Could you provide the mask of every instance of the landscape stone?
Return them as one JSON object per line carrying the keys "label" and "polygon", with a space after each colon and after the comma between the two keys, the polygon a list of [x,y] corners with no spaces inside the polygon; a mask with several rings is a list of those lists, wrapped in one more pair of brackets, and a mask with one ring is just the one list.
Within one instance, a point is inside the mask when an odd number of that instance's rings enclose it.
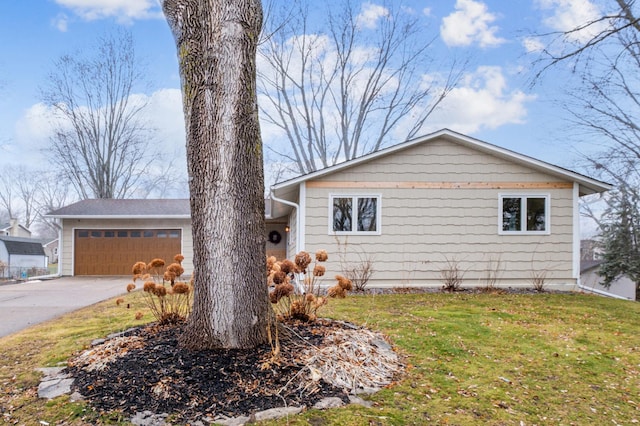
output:
{"label": "landscape stone", "polygon": [[242,426],[246,424],[251,421],[251,418],[247,416],[240,416],[234,418],[222,417],[218,417],[214,420],[216,425],[227,426]]}
{"label": "landscape stone", "polygon": [[357,396],[353,395],[349,395],[349,400],[351,404],[353,404],[360,405],[365,407],[370,408],[373,406],[373,402],[367,401]]}
{"label": "landscape stone", "polygon": [[336,408],[341,407],[345,405],[341,398],[335,397],[326,397],[328,398],[324,398],[316,403],[313,407],[315,409],[323,409]]}
{"label": "landscape stone", "polygon": [[278,408],[274,408],[255,413],[254,417],[256,421],[270,420],[285,417],[289,415],[294,415],[298,414],[303,411],[304,407],[282,407]]}
{"label": "landscape stone", "polygon": [[142,426],[168,426],[165,420],[169,415],[165,413],[161,414],[155,414],[147,410],[143,412],[137,412],[130,420],[133,425]]}
{"label": "landscape stone", "polygon": [[38,397],[41,398],[52,399],[62,395],[69,394],[71,391],[71,386],[75,380],[71,378],[54,378],[54,379],[41,382],[38,387]]}

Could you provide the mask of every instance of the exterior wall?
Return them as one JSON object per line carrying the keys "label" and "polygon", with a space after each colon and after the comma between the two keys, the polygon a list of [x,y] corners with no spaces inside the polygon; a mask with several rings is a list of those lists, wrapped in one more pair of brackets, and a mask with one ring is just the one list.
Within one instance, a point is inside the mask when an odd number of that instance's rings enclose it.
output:
{"label": "exterior wall", "polygon": [[[306,183],[306,205],[305,248],[311,252],[323,248],[329,252],[327,277],[340,272],[340,263],[356,263],[368,258],[373,260],[374,273],[368,287],[403,287],[419,285],[442,286],[441,271],[456,261],[464,275],[464,286],[486,285],[488,273],[499,262],[499,286],[531,286],[532,272],[545,272],[547,286],[576,286],[573,268],[573,184],[569,182],[553,185],[558,179],[517,164],[442,139],[421,145]],[[381,195],[381,235],[361,235],[335,236],[329,233],[329,199],[330,195]],[[499,194],[550,195],[549,235],[499,235],[499,198]]]}
{"label": "exterior wall", "polygon": [[12,254],[10,261],[11,261],[10,268],[29,268],[33,267],[38,268],[47,268],[46,256],[24,255],[20,255]]}
{"label": "exterior wall", "polygon": [[[286,228],[287,224],[283,221],[268,221],[266,224],[267,241],[266,244],[266,255],[269,256],[274,255],[279,261],[287,257],[287,235]],[[269,241],[269,236],[272,231],[276,231],[281,237],[280,241],[276,243]]]}
{"label": "exterior wall", "polygon": [[636,300],[636,285],[626,276],[621,277],[611,284],[612,285],[608,288],[601,285],[602,278],[597,275],[598,268],[593,268],[584,272],[581,276],[581,284],[580,288],[585,291],[600,294],[610,295],[610,296],[632,300]]}
{"label": "exterior wall", "polygon": [[11,236],[25,238],[31,238],[31,232],[26,230],[20,226],[16,226],[12,232],[11,231]]}
{"label": "exterior wall", "polygon": [[290,258],[293,256],[299,251],[297,245],[298,229],[297,220],[299,212],[294,208],[288,218],[288,223],[290,227],[287,237],[287,257]]}
{"label": "exterior wall", "polygon": [[76,229],[182,229],[182,253],[185,258],[182,264],[185,270],[185,276],[190,276],[193,272],[193,246],[191,226],[191,221],[187,219],[78,219],[64,219],[63,223],[62,244],[59,252],[60,258],[60,263],[59,270],[61,275],[73,275],[74,271],[73,263],[74,259],[73,253],[74,235]]}
{"label": "exterior wall", "polygon": [[58,240],[56,240],[49,243],[50,244],[43,245],[43,248],[48,258],[49,263],[54,264],[58,262]]}

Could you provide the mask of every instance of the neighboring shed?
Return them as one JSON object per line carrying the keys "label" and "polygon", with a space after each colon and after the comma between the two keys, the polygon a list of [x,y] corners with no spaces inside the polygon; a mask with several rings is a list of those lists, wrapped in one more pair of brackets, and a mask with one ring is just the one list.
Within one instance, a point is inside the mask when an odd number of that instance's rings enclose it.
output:
{"label": "neighboring shed", "polygon": [[580,288],[584,291],[603,295],[616,298],[632,300],[638,300],[638,291],[634,282],[628,276],[623,275],[618,278],[607,288],[601,284],[603,280],[598,274],[602,260],[583,260],[581,263],[581,279]]}
{"label": "neighboring shed", "polygon": [[55,264],[59,262],[58,261],[59,240],[57,237],[52,239],[42,240],[41,243],[46,254],[48,258],[48,262],[51,264]]}
{"label": "neighboring shed", "polygon": [[[47,258],[40,242],[24,238],[16,237],[0,236],[0,260],[5,266],[1,268],[3,277],[16,277],[38,275],[45,272],[44,270],[47,266]],[[29,273],[31,269],[37,270],[37,273]]]}
{"label": "neighboring shed", "polygon": [[443,286],[443,273],[457,270],[464,286],[482,286],[493,282],[498,286],[530,286],[534,276],[543,277],[547,286],[573,289],[579,280],[580,268],[579,200],[581,196],[607,191],[610,185],[562,168],[445,129],[350,161],[274,185],[271,189],[271,218],[285,220],[291,231],[287,252],[289,256],[302,249],[312,252],[322,248],[329,252],[328,277],[371,259],[374,271],[368,286],[387,287]]}

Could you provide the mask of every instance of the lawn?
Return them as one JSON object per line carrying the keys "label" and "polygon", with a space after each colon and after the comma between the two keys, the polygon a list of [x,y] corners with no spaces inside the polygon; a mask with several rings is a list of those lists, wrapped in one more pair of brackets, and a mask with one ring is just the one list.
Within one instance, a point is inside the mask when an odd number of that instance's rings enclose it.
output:
{"label": "lawn", "polygon": [[[324,411],[310,410],[302,415],[265,424],[318,425],[401,425],[405,424],[502,425],[572,425],[634,424],[640,422],[640,336],[638,322],[640,304],[580,294],[436,294],[351,296],[343,300],[332,300],[323,315],[354,322],[385,333],[406,359],[408,372],[398,383],[367,398],[373,407],[352,406]],[[88,346],[92,339],[145,321],[134,321],[134,313],[142,308],[135,294],[128,309],[112,300],[0,340],[2,351],[0,411],[6,424],[37,424],[40,420],[52,424],[125,424],[117,413],[97,414],[81,403],[69,403],[65,396],[48,402],[37,399],[35,390],[39,376],[33,368],[61,363],[72,353]]]}

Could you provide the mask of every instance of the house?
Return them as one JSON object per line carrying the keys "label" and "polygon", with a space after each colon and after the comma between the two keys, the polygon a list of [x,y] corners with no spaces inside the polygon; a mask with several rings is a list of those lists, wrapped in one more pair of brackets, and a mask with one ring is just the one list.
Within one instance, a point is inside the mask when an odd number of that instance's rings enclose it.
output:
{"label": "house", "polygon": [[[55,220],[59,229],[59,274],[64,275],[130,275],[132,266],[137,261],[148,262],[155,258],[160,258],[171,263],[176,254],[181,254],[185,257],[183,264],[186,276],[193,272],[193,249],[189,199],[92,199],[80,201],[52,212],[46,216]],[[267,227],[268,240],[266,253],[281,256],[285,255],[285,221],[273,220]]]}
{"label": "house", "polygon": [[583,260],[581,263],[581,276],[580,289],[586,292],[593,293],[615,298],[631,300],[638,300],[638,290],[635,283],[626,275],[623,275],[614,280],[608,288],[602,285],[603,278],[598,275],[599,268],[603,260]]}
{"label": "house", "polygon": [[59,238],[50,238],[45,240],[41,240],[42,245],[45,253],[48,258],[48,262],[51,264],[55,264],[58,263],[58,248]]}
{"label": "house", "polygon": [[0,272],[0,276],[4,278],[9,277],[26,278],[27,276],[42,275],[46,274],[47,262],[47,258],[40,242],[25,238],[4,236],[0,236]]}
{"label": "house", "polygon": [[31,238],[31,231],[27,228],[19,224],[17,219],[10,219],[9,223],[0,224],[0,236],[8,236],[26,238]]}
{"label": "house", "polygon": [[326,265],[328,277],[368,261],[373,261],[374,273],[367,284],[373,287],[443,286],[443,276],[459,278],[465,286],[493,285],[529,288],[533,279],[543,279],[547,288],[574,288],[580,281],[580,242],[579,209],[580,197],[609,190],[612,186],[585,176],[449,130],[445,129],[368,155],[274,185],[271,192],[271,218],[285,218],[290,229],[287,250],[288,256],[302,249],[312,252],[320,248],[328,251],[331,262]]}
{"label": "house", "polygon": [[[445,129],[362,157],[274,185],[265,209],[267,228],[267,254],[290,257],[302,249],[312,252],[322,248],[328,251],[327,276],[331,277],[361,262],[373,261],[374,272],[368,284],[373,287],[442,286],[443,273],[454,270],[466,285],[483,285],[493,276],[497,286],[530,286],[531,278],[543,276],[548,287],[573,288],[580,280],[580,237],[578,204],[581,196],[610,190],[610,185],[574,172]],[[188,200],[85,200],[50,213],[60,228],[60,266],[62,275],[128,274],[134,261],[170,256],[180,251],[185,257],[184,267],[188,274],[193,270],[190,213]]]}

